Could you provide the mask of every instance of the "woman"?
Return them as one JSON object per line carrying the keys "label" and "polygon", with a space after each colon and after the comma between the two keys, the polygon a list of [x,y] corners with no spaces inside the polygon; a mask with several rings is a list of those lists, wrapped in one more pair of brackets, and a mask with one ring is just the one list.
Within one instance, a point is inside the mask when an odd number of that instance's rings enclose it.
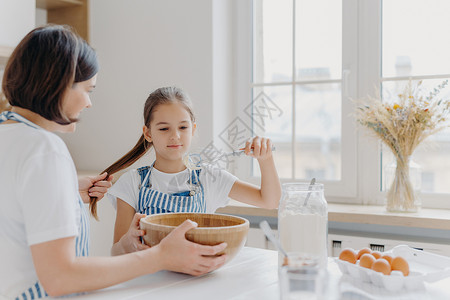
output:
{"label": "woman", "polygon": [[[207,273],[223,265],[225,257],[208,257],[223,250],[227,245],[203,246],[186,241],[185,233],[196,226],[195,222],[185,221],[157,246],[138,252],[115,257],[88,257],[88,218],[81,199],[75,167],[65,144],[54,132],[74,132],[81,111],[91,106],[89,94],[95,88],[98,66],[95,52],[86,42],[64,26],[47,26],[34,29],[22,40],[13,52],[5,68],[2,89],[12,109],[0,115],[0,206],[0,266],[0,296],[13,299],[31,299],[75,293],[107,287],[143,275],[165,269],[196,275]],[[81,189],[84,200],[88,198],[86,192],[92,184],[87,183]],[[101,196],[102,192],[93,190],[90,196]],[[134,216],[134,224],[144,215]]]}

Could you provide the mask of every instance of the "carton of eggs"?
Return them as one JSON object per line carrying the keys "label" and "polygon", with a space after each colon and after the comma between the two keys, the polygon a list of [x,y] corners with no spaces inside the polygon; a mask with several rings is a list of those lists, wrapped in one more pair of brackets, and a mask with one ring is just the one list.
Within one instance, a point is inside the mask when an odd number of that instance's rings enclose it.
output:
{"label": "carton of eggs", "polygon": [[401,245],[383,253],[366,248],[356,251],[350,248],[343,249],[337,259],[335,260],[343,274],[347,274],[353,278],[365,282],[369,282],[390,291],[398,291],[402,289],[414,290],[423,287],[425,281],[430,282],[436,281],[450,275],[450,258],[411,248],[405,245]]}
{"label": "carton of eggs", "polygon": [[390,275],[392,271],[399,271],[405,276],[409,276],[409,264],[403,257],[399,256],[393,257],[392,255],[379,253],[368,248],[363,248],[357,252],[351,248],[347,248],[342,250],[340,254],[339,259],[345,261],[355,264],[359,261],[359,266],[379,272],[383,273],[385,275]]}

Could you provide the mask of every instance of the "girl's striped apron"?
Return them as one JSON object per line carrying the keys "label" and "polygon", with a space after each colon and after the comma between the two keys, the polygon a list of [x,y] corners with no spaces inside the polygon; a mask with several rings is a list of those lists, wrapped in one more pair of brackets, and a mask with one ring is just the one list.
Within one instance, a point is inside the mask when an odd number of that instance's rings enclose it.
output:
{"label": "girl's striped apron", "polygon": [[[81,198],[78,194],[78,204],[80,207],[80,227],[79,234],[76,238],[75,246],[76,248],[76,256],[88,256],[89,242],[89,219],[88,215]],[[26,289],[20,294],[15,297],[15,300],[22,300],[37,299],[47,297],[48,295],[43,288],[40,282],[38,281]],[[13,112],[6,111],[0,114],[0,123],[1,123],[7,120],[12,120],[23,123],[33,128],[39,129],[40,127],[18,114]]]}
{"label": "girl's striped apron", "polygon": [[192,189],[188,191],[170,194],[161,192],[151,188],[152,186],[150,180],[153,163],[152,166],[148,166],[137,169],[141,179],[139,191],[138,207],[137,212],[148,215],[160,213],[181,212],[195,212],[202,213],[206,212],[206,206],[204,196],[204,189],[199,179],[200,171],[202,170],[189,170],[189,179],[188,183]]}

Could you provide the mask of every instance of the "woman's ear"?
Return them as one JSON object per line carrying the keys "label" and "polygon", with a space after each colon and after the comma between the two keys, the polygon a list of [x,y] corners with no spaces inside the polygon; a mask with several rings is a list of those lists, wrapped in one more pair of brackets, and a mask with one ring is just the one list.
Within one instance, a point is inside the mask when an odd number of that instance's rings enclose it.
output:
{"label": "woman's ear", "polygon": [[143,134],[146,140],[150,143],[152,142],[152,140],[150,132],[150,128],[149,128],[144,125],[143,128]]}
{"label": "woman's ear", "polygon": [[192,134],[193,136],[196,130],[196,126],[197,128],[196,123],[193,123],[192,126]]}

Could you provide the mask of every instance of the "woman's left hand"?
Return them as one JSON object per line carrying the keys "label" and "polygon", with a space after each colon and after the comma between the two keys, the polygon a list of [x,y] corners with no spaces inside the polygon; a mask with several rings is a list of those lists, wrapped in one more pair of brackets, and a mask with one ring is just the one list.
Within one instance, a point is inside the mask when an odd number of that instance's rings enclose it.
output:
{"label": "woman's left hand", "polygon": [[244,150],[245,154],[249,156],[253,157],[261,161],[272,157],[272,149],[273,145],[271,140],[267,138],[257,136],[252,139],[246,142],[246,144]]}
{"label": "woman's left hand", "polygon": [[90,203],[90,197],[97,197],[98,200],[102,199],[108,190],[112,185],[113,176],[109,176],[106,172],[102,174],[95,176],[87,176],[79,179],[78,184],[79,182],[79,192],[82,199],[84,203]]}

